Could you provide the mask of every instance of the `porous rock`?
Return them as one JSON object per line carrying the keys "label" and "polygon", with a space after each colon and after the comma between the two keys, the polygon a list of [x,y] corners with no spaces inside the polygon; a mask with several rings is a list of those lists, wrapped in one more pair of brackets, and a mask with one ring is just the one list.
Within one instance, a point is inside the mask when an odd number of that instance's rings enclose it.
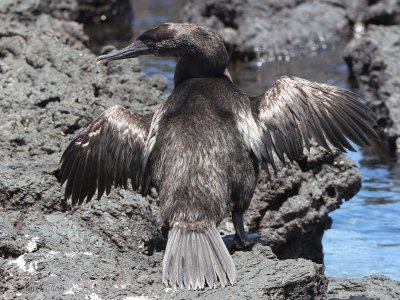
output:
{"label": "porous rock", "polygon": [[[0,137],[2,162],[0,166],[0,294],[12,297],[24,294],[24,298],[36,297],[41,293],[50,300],[49,291],[56,290],[58,297],[74,294],[74,286],[79,286],[80,282],[98,278],[107,283],[102,288],[108,288],[120,276],[128,282],[135,281],[137,272],[127,275],[131,269],[138,270],[148,263],[149,255],[153,253],[160,233],[150,202],[129,191],[115,191],[104,201],[91,203],[77,210],[67,209],[62,205],[63,189],[58,182],[57,175],[61,153],[77,132],[110,106],[119,104],[136,111],[147,112],[154,109],[163,99],[162,94],[164,88],[158,80],[147,79],[141,72],[137,60],[105,66],[95,64],[95,56],[81,43],[87,38],[79,24],[54,18],[47,14],[40,14],[30,19],[17,12],[0,13],[0,123],[2,133]],[[83,295],[88,293],[92,285],[88,286]]]}
{"label": "porous rock", "polygon": [[[0,121],[2,133],[0,137],[2,161],[0,168],[0,292],[8,298],[93,298],[155,297],[170,299],[202,297],[211,299],[237,297],[250,299],[256,297],[278,299],[314,299],[326,295],[327,280],[320,265],[298,257],[320,259],[317,254],[304,254],[305,244],[314,246],[310,241],[318,240],[329,223],[328,212],[338,207],[341,200],[354,194],[359,189],[359,174],[353,163],[340,156],[316,149],[291,167],[280,171],[272,182],[267,182],[265,176],[261,177],[258,191],[248,214],[247,222],[249,229],[260,231],[261,240],[250,252],[237,252],[233,254],[238,274],[238,285],[221,289],[194,292],[165,289],[161,282],[162,252],[165,242],[157,222],[158,208],[154,199],[144,199],[130,191],[116,190],[99,202],[94,200],[77,209],[62,206],[63,190],[56,178],[62,151],[80,129],[86,126],[107,107],[118,104],[140,112],[153,111],[163,100],[162,92],[166,83],[158,78],[148,79],[141,73],[137,60],[114,62],[106,66],[94,65],[95,57],[84,45],[85,37],[79,24],[57,19],[47,14],[39,14],[30,19],[29,14],[0,10],[0,100],[1,106]],[[268,243],[280,257],[297,259],[279,260],[271,250]],[[232,228],[232,224],[227,221],[222,224],[221,231],[226,227]]]}
{"label": "porous rock", "polygon": [[229,0],[218,1],[214,0],[198,1],[192,0],[187,3],[182,10],[181,15],[182,20],[206,25],[214,29],[223,37],[226,44],[233,57],[241,60],[256,59],[265,61],[282,60],[288,60],[295,56],[308,55],[336,44],[340,41],[340,37],[349,30],[346,11],[343,1],[337,1],[289,0],[285,1]]}
{"label": "porous rock", "polygon": [[132,15],[131,0],[61,0],[3,0],[0,4],[0,12],[17,14],[24,17],[25,21],[27,19],[33,20],[37,16],[44,13],[59,19],[71,21],[78,21],[81,23],[98,23],[107,21],[130,22]]}
{"label": "porous rock", "polygon": [[365,25],[371,24],[380,25],[391,25],[400,24],[400,2],[396,0],[353,0],[351,1],[346,1],[346,8],[348,19],[353,23],[361,23]]}
{"label": "porous rock", "polygon": [[399,151],[400,147],[400,69],[399,65],[400,57],[400,25],[386,26],[369,25],[367,32],[358,39],[353,39],[346,48],[345,53],[345,59],[353,76],[357,79],[361,89],[364,93],[368,104],[377,116],[378,123],[385,129],[385,134],[388,139],[390,147]]}
{"label": "porous rock", "polygon": [[368,300],[374,299],[385,300],[392,300],[400,298],[400,282],[391,279],[385,276],[375,276],[362,277],[361,279],[348,279],[340,278],[330,279],[328,286],[328,290],[327,299],[332,300],[345,300],[349,299]]}

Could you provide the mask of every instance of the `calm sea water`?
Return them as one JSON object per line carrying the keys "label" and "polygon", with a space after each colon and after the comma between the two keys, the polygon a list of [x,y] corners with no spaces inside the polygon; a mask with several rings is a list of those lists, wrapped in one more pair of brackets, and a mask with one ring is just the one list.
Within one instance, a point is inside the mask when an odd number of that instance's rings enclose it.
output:
{"label": "calm sea water", "polygon": [[[330,214],[333,220],[332,228],[326,232],[323,239],[325,268],[327,275],[333,277],[360,277],[373,274],[380,274],[389,276],[395,279],[400,279],[400,164],[396,163],[395,158],[380,145],[375,147],[348,154],[358,165],[362,174],[363,184],[361,191],[352,199]],[[300,76],[310,80],[332,84],[359,92],[351,87],[347,79],[348,71],[341,57],[342,46],[314,56],[293,60],[289,62],[276,62],[257,67],[255,63],[231,66],[230,70],[236,84],[244,91],[250,95],[256,95],[264,91],[271,86],[276,79],[285,74]],[[135,35],[160,23],[168,21],[178,21],[178,13],[184,2],[180,0],[172,0],[166,1],[154,0],[152,1],[134,1],[134,20],[132,25]],[[173,73],[175,65],[175,60],[156,58],[143,58],[141,62],[145,73],[149,76],[156,74],[164,75],[168,80],[168,92],[173,88]]]}

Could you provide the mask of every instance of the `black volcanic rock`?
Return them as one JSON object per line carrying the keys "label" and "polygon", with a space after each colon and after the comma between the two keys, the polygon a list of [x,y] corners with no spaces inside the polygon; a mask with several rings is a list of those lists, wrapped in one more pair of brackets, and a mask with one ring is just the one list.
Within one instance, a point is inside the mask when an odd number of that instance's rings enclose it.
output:
{"label": "black volcanic rock", "polygon": [[26,19],[33,19],[37,16],[44,13],[59,19],[71,21],[78,21],[81,23],[97,23],[109,21],[128,22],[132,19],[132,10],[130,0],[64,0],[60,1],[56,0],[25,0],[21,1],[5,0],[0,2],[0,12],[4,14],[7,13],[13,13],[22,16]]}
{"label": "black volcanic rock", "polygon": [[330,279],[328,287],[328,292],[327,299],[332,300],[344,300],[351,299],[368,300],[373,299],[392,300],[400,298],[400,282],[391,279],[385,276],[369,276],[358,279]]}
{"label": "black volcanic rock", "polygon": [[392,26],[383,26],[369,25],[367,32],[358,39],[354,39],[350,42],[345,51],[345,59],[353,76],[357,79],[361,89],[364,93],[370,107],[376,113],[379,125],[385,128],[385,133],[392,149],[399,151],[400,147],[400,70],[399,66],[400,56],[400,26],[396,25]]}
{"label": "black volcanic rock", "polygon": [[344,35],[349,30],[344,2],[340,1],[286,0],[288,1],[226,0],[220,1],[214,0],[198,1],[192,0],[187,3],[182,10],[181,15],[182,20],[207,25],[216,30],[223,38],[233,57],[240,59],[258,59],[263,61],[288,60],[295,56],[314,53],[340,41],[340,37]]}
{"label": "black volcanic rock", "polygon": [[[95,57],[86,47],[87,39],[78,23],[62,20],[36,9],[34,4],[43,2],[28,0],[25,9],[22,1],[3,2],[0,6],[0,123],[2,133],[0,137],[2,162],[0,166],[0,294],[7,298],[82,299],[122,299],[128,297],[141,297],[167,299],[185,299],[198,297],[210,299],[239,298],[312,299],[325,297],[328,283],[321,265],[299,257],[311,258],[320,262],[322,258],[320,243],[323,231],[331,224],[327,213],[337,208],[343,198],[349,198],[358,191],[360,182],[359,173],[352,161],[337,153],[331,154],[317,148],[287,169],[282,169],[270,183],[262,176],[246,220],[251,231],[259,231],[261,238],[251,251],[234,253],[233,258],[236,265],[239,279],[237,285],[223,289],[196,291],[172,291],[161,284],[161,264],[165,242],[157,220],[158,212],[157,199],[145,199],[132,192],[116,189],[108,196],[75,209],[63,204],[63,189],[57,179],[60,158],[63,150],[80,129],[86,126],[105,109],[117,103],[136,111],[147,112],[154,110],[164,99],[165,82],[158,77],[146,78],[141,71],[137,60],[114,62],[106,66],[95,64]],[[228,219],[220,226],[221,232],[232,233],[232,225]]]}
{"label": "black volcanic rock", "polygon": [[346,7],[347,13],[349,20],[355,23],[360,22],[364,24],[387,25],[391,25],[400,24],[400,2],[396,0],[354,0],[346,2]]}

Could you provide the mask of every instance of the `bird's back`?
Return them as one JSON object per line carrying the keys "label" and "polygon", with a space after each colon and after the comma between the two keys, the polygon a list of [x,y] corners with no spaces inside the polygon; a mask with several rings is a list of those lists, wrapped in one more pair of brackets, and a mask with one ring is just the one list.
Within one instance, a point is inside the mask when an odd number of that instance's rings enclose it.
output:
{"label": "bird's back", "polygon": [[171,220],[177,215],[189,221],[206,219],[218,222],[223,218],[230,198],[232,178],[245,159],[249,165],[249,156],[242,139],[237,128],[234,114],[236,103],[247,101],[246,96],[237,91],[229,80],[225,78],[210,78],[188,79],[178,85],[174,90],[163,107],[165,110],[160,121],[156,142],[150,160],[153,182],[158,186],[161,205],[161,217],[166,220]]}

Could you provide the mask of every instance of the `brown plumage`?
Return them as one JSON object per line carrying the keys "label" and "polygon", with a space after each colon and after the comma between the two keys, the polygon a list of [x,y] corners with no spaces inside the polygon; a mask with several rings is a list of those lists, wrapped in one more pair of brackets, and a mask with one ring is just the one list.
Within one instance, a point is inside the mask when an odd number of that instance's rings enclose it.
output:
{"label": "brown plumage", "polygon": [[85,199],[89,202],[97,190],[97,200],[105,193],[109,194],[112,186],[128,189],[128,177],[134,190],[138,190],[141,184],[141,176],[140,172],[142,165],[142,154],[148,132],[148,125],[151,121],[151,115],[146,116],[127,110],[121,106],[114,106],[103,113],[86,128],[79,133],[72,141],[62,155],[61,175],[61,184],[67,181],[65,196],[66,200],[71,197],[73,205],[82,204]]}
{"label": "brown plumage", "polygon": [[61,161],[61,183],[67,182],[65,196],[72,199],[72,204],[81,204],[85,199],[90,202],[97,189],[97,198],[109,193],[112,186],[127,188],[129,178],[134,189],[146,195],[151,184],[158,190],[161,218],[170,228],[163,264],[163,281],[167,286],[193,289],[214,288],[236,283],[236,273],[234,263],[216,228],[227,212],[231,212],[236,233],[234,246],[241,248],[251,244],[244,232],[243,213],[248,207],[256,186],[259,162],[263,162],[268,173],[268,165],[276,170],[275,155],[284,163],[286,158],[292,161],[300,157],[304,147],[309,148],[312,139],[329,150],[332,146],[341,150],[354,150],[347,138],[362,146],[379,137],[373,129],[376,124],[370,110],[359,102],[359,97],[353,93],[330,85],[311,82],[301,78],[284,76],[277,81],[272,88],[258,97],[250,98],[235,87],[227,71],[228,56],[221,37],[207,27],[191,24],[166,23],[146,32],[127,48],[98,57],[98,64],[147,54],[178,57],[174,81],[174,89],[168,99],[153,114],[141,115],[117,106],[108,109],[87,128],[80,132],[64,152]]}
{"label": "brown plumage", "polygon": [[351,140],[360,146],[370,146],[370,139],[380,139],[373,128],[376,124],[373,114],[367,107],[359,102],[361,98],[353,93],[331,85],[317,83],[293,76],[284,76],[275,82],[271,89],[257,97],[251,98],[253,113],[258,121],[262,134],[262,139],[267,151],[263,162],[270,164],[276,171],[276,167],[272,153],[275,152],[281,162],[285,164],[284,154],[291,162],[302,155],[304,146],[309,150],[311,138],[326,149],[330,150],[329,143],[334,147],[342,151],[350,150],[355,151],[347,139]]}

